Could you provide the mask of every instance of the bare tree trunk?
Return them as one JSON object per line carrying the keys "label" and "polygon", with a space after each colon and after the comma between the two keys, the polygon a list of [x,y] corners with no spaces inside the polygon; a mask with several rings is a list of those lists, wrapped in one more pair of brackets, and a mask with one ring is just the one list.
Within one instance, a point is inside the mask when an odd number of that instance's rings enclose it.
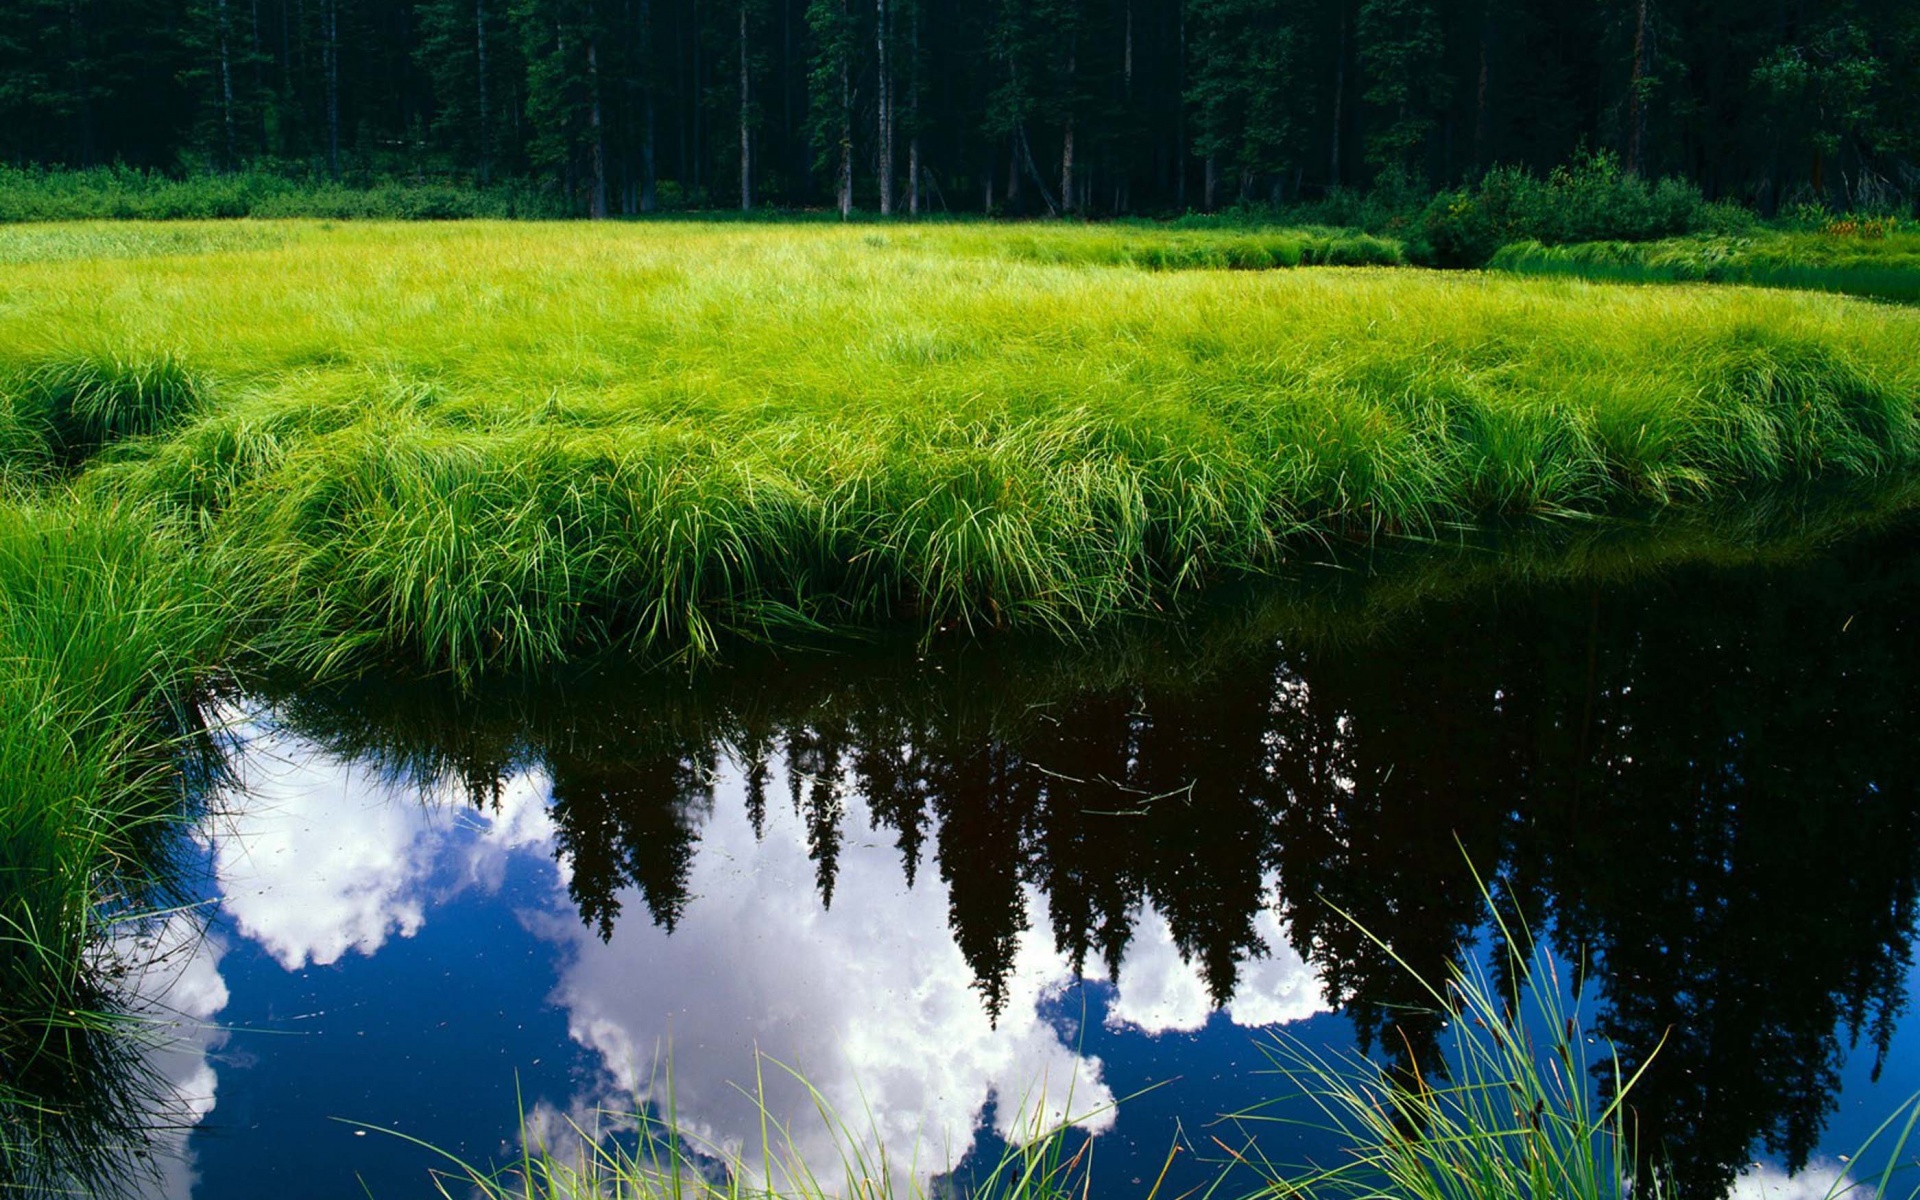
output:
{"label": "bare tree trunk", "polygon": [[218,45],[220,68],[224,153],[222,168],[227,171],[234,170],[236,157],[234,103],[230,55],[229,16],[227,0],[218,0],[216,10],[218,25]]}
{"label": "bare tree trunk", "polygon": [[491,123],[488,75],[488,52],[486,32],[485,0],[475,0],[475,23],[477,58],[478,117],[479,123],[477,143],[479,181],[484,186],[490,182],[491,170]]}
{"label": "bare tree trunk", "polygon": [[1051,217],[1060,215],[1060,208],[1048,190],[1044,178],[1036,166],[1024,125],[1020,125],[1016,130],[1017,144],[1021,159]]}
{"label": "bare tree trunk", "polygon": [[[1176,204],[1183,211],[1187,206],[1187,176],[1186,107],[1182,104],[1176,107],[1174,161]],[[1177,46],[1178,50],[1176,74],[1177,91],[1184,96],[1187,42],[1186,37],[1186,5],[1179,5],[1177,21]]]}
{"label": "bare tree trunk", "polygon": [[639,76],[643,97],[641,141],[641,172],[639,206],[642,213],[653,213],[657,207],[656,121],[653,68],[653,41],[651,19],[651,0],[639,0],[638,21],[640,27]]}
{"label": "bare tree trunk", "polygon": [[1492,30],[1492,0],[1483,0],[1483,18],[1479,49],[1479,64],[1476,94],[1473,142],[1474,163],[1477,168],[1485,165],[1488,130],[1488,105],[1490,49]]}
{"label": "bare tree trunk", "polygon": [[1212,212],[1216,210],[1218,186],[1218,164],[1216,154],[1208,153],[1204,161],[1204,173],[1203,206],[1205,211]]}
{"label": "bare tree trunk", "polygon": [[847,0],[841,0],[842,33],[840,51],[841,126],[840,135],[840,156],[838,190],[839,210],[843,220],[851,216],[853,190],[852,105],[850,58],[844,34],[848,13]]}
{"label": "bare tree trunk", "polygon": [[908,164],[909,214],[917,217],[921,211],[922,177],[921,147],[918,118],[921,83],[920,70],[920,11],[923,0],[910,0],[911,6],[910,46],[911,54],[908,106],[908,122],[910,127]]}
{"label": "bare tree trunk", "polygon": [[326,0],[325,18],[326,38],[324,49],[324,68],[326,79],[328,138],[328,164],[330,179],[339,180],[339,90],[337,8],[338,0]]}
{"label": "bare tree trunk", "polygon": [[892,90],[889,56],[888,0],[875,0],[876,19],[875,38],[877,66],[877,171],[879,190],[879,210],[882,215],[891,215],[893,206],[893,170],[894,166]]}
{"label": "bare tree trunk", "polygon": [[1063,125],[1063,144],[1061,164],[1061,191],[1062,211],[1069,214],[1077,208],[1074,172],[1075,128],[1076,120],[1071,93],[1077,72],[1077,33],[1069,35],[1069,44],[1066,68],[1067,85],[1069,93]]}
{"label": "bare tree trunk", "polygon": [[587,54],[590,94],[589,122],[591,133],[592,178],[590,204],[590,218],[600,221],[608,216],[605,142],[598,57],[598,33],[588,39]]}
{"label": "bare tree trunk", "polygon": [[1347,56],[1348,52],[1348,20],[1343,12],[1340,23],[1335,68],[1329,182],[1333,187],[1342,184],[1342,167],[1343,115]]}
{"label": "bare tree trunk", "polygon": [[256,155],[265,155],[268,147],[267,106],[260,100],[265,91],[263,62],[265,58],[260,27],[260,0],[251,0],[251,29],[250,48],[252,101],[259,117]]}
{"label": "bare tree trunk", "polygon": [[1638,0],[1636,26],[1629,94],[1628,135],[1626,165],[1629,172],[1637,175],[1642,173],[1647,116],[1643,93],[1648,66],[1648,20],[1649,0]]}
{"label": "bare tree trunk", "polygon": [[753,206],[752,191],[752,155],[750,121],[750,108],[751,100],[748,43],[748,12],[745,0],[741,0],[738,13],[739,29],[739,123],[740,167],[740,204],[743,212],[750,212]]}

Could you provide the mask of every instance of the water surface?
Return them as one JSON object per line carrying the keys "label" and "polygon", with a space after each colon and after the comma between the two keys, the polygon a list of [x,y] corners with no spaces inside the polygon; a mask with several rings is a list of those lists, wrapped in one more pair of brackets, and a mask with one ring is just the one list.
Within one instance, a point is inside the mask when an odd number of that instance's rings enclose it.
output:
{"label": "water surface", "polygon": [[[201,1023],[165,1060],[196,1118],[161,1191],[194,1197],[425,1196],[431,1156],[389,1129],[477,1161],[512,1156],[525,1124],[548,1135],[666,1093],[690,1131],[723,1145],[756,1144],[755,1050],[795,1066],[857,1125],[873,1124],[920,1178],[959,1171],[1033,1112],[1074,1115],[1093,1136],[1098,1193],[1142,1196],[1175,1143],[1174,1193],[1211,1177],[1219,1117],[1277,1094],[1257,1044],[1275,1031],[1423,1069],[1438,1062],[1441,1019],[1367,930],[1424,972],[1491,951],[1487,908],[1468,861],[1585,976],[1593,1033],[1633,1068],[1660,1046],[1637,1096],[1639,1136],[1670,1155],[1690,1196],[1825,1182],[1883,1114],[1920,1086],[1920,1048],[1909,1022],[1918,825],[1920,526],[1898,523],[1870,534],[1719,554],[1590,547],[1578,566],[1520,572],[1457,555],[1367,580],[1363,562],[1283,611],[1254,603],[1200,632],[1163,630],[1086,648],[915,647],[739,658],[697,673],[608,669],[541,689],[376,683],[333,693],[257,687],[223,703],[236,776],[199,829],[211,923],[162,958],[142,987]],[[800,1086],[769,1066],[763,1084],[776,1111],[803,1112]],[[1334,1152],[1304,1134],[1266,1147],[1283,1160]],[[797,1121],[800,1148],[825,1156],[825,1137]]]}

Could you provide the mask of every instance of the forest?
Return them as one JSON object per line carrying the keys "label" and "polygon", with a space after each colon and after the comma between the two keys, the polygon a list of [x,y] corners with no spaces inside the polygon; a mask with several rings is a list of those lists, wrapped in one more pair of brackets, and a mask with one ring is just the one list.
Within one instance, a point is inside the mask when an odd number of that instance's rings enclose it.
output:
{"label": "forest", "polygon": [[1672,177],[1769,215],[1794,204],[1887,211],[1912,205],[1920,174],[1920,5],[1908,0],[1336,0],[113,0],[0,1],[0,162],[24,169],[117,166],[191,175],[258,169],[315,180],[528,184],[578,216],[773,206],[881,213],[1148,214],[1313,201],[1365,186],[1418,192],[1473,182],[1497,164],[1539,172],[1600,155],[1647,179]]}

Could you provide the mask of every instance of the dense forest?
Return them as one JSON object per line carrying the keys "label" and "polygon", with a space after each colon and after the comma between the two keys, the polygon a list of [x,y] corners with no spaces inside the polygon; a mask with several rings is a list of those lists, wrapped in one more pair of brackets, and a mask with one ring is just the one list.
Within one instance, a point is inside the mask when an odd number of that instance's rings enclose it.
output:
{"label": "dense forest", "polygon": [[1628,172],[1690,179],[1709,197],[1741,200],[1767,211],[1802,199],[1852,207],[1911,202],[1920,176],[1920,0],[996,0],[0,0],[0,160],[23,166],[126,165],[189,173],[257,166],[329,177],[539,181],[593,216],[683,206],[837,206],[881,211],[1148,212],[1292,201],[1365,184],[1453,185],[1500,163],[1545,170],[1585,154],[1612,154]]}

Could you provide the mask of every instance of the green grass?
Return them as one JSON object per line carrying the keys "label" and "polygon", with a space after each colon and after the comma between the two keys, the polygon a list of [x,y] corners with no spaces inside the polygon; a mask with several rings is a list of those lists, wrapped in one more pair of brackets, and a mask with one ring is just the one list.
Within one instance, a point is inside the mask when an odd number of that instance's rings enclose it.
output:
{"label": "green grass", "polygon": [[1911,303],[1920,302],[1920,232],[1910,228],[1885,233],[1869,223],[1870,236],[1845,231],[1765,231],[1746,236],[1677,238],[1651,242],[1596,242],[1552,247],[1526,241],[1502,248],[1490,263],[1491,269],[1525,275],[1558,275],[1619,282],[1713,282],[1840,293]]}
{"label": "green grass", "polygon": [[1452,523],[1706,501],[1812,477],[1875,478],[1906,467],[1920,450],[1920,316],[1823,297],[1732,291],[1668,291],[1379,269],[1164,272],[1098,263],[1151,231],[735,226],[369,225],[263,224],[258,248],[22,263],[0,283],[0,426],[17,463],[87,461],[76,482],[87,494],[155,504],[184,520],[238,605],[287,633],[277,651],[317,669],[382,658],[465,672],[491,663],[528,669],[609,646],[707,654],[727,632],[782,639],[797,630],[903,620],[924,628],[1026,626],[1076,633],[1120,614],[1160,609],[1222,579],[1268,574],[1316,537],[1430,532]]}
{"label": "green grass", "polygon": [[[1756,506],[1807,483],[1879,487],[1920,460],[1920,312],[1826,296],[1740,289],[1642,289],[1571,280],[1307,264],[1397,259],[1397,248],[1324,231],[1046,227],[506,224],[404,225],[293,221],[0,227],[0,634],[0,1006],[0,1109],[55,1132],[8,1144],[2,1170],[25,1178],[85,1116],[44,1105],[33,1073],[114,1045],[111,999],[85,965],[105,923],[157,903],[164,832],[180,809],[195,690],[216,666],[244,661],[309,679],[367,671],[535,671],[611,649],[703,657],[737,636],[780,642],[884,624],[923,636],[1009,627],[1077,638],[1126,617],[1182,612],[1223,585],[1272,582],[1339,541],[1445,539],[1546,516],[1572,528],[1595,514]],[[1539,570],[1645,569],[1643,551],[1603,545]],[[1430,571],[1402,590],[1409,604],[1454,576]],[[1679,538],[1674,557],[1720,551]]]}
{"label": "green grass", "polygon": [[[844,1115],[796,1069],[758,1054],[752,1098],[760,1113],[759,1144],[745,1147],[715,1143],[679,1123],[669,1074],[665,1086],[648,1089],[665,1100],[633,1112],[598,1112],[587,1126],[567,1117],[558,1129],[534,1129],[523,1118],[519,1158],[503,1163],[476,1164],[420,1142],[446,1164],[432,1174],[438,1196],[498,1200],[922,1200],[963,1195],[972,1200],[1066,1200],[1087,1195],[1091,1147],[1085,1139],[1072,1137],[1073,1125],[1098,1113],[1073,1109],[1070,1093],[1060,1119],[1048,1119],[1044,1097],[1006,1097],[1003,1102],[1021,1105],[1013,1126],[1020,1134],[993,1162],[974,1167],[965,1178],[929,1179],[926,1164],[887,1145],[871,1116]],[[796,1117],[774,1112],[768,1103],[764,1077],[769,1071],[791,1077],[809,1097],[813,1111]],[[829,1151],[829,1162],[817,1157],[817,1139],[795,1131],[796,1121],[816,1121]],[[802,1141],[816,1145],[816,1158],[801,1153]],[[1153,1200],[1158,1185],[1139,1194]]]}
{"label": "green grass", "polygon": [[505,218],[565,217],[571,214],[571,204],[552,190],[520,183],[488,187],[390,179],[358,186],[317,177],[287,175],[263,169],[201,174],[180,178],[121,166],[74,170],[22,168],[0,165],[0,223],[98,220],[198,220],[247,217],[430,220],[486,217]]}
{"label": "green grass", "polygon": [[154,1096],[142,1087],[144,1060],[116,994],[102,942],[107,931],[171,903],[171,847],[190,781],[194,720],[185,704],[201,667],[219,653],[222,613],[190,566],[158,549],[150,521],[66,503],[0,505],[0,766],[0,1189],[65,1182],[99,1186],[133,1164]]}
{"label": "green grass", "polygon": [[[1644,1046],[1640,1067],[1629,1075],[1608,1047],[1601,1063],[1590,1061],[1579,994],[1580,969],[1563,964],[1522,925],[1510,924],[1489,897],[1496,964],[1490,968],[1474,959],[1452,966],[1446,981],[1424,979],[1381,942],[1446,1021],[1441,1061],[1417,1064],[1416,1072],[1388,1071],[1359,1053],[1333,1056],[1283,1032],[1265,1048],[1286,1097],[1305,1096],[1321,1114],[1317,1127],[1335,1136],[1345,1160],[1306,1169],[1281,1166],[1260,1155],[1254,1143],[1234,1157],[1265,1180],[1260,1197],[1368,1200],[1626,1200],[1628,1196],[1661,1194],[1656,1165],[1647,1162],[1635,1142],[1630,1114],[1633,1088],[1658,1049]],[[1251,1132],[1278,1119],[1257,1108],[1237,1118]],[[1594,1067],[1605,1080],[1596,1096]]]}
{"label": "green grass", "polygon": [[1046,264],[1132,267],[1147,270],[1266,270],[1305,266],[1398,266],[1407,263],[1402,242],[1349,229],[1320,227],[1268,228],[1255,224],[1217,229],[1168,227],[1145,222],[1115,222],[1096,226],[1065,224],[1021,227],[1013,230],[976,227],[942,238],[948,248],[969,247],[980,253],[1019,261]]}
{"label": "green grass", "polygon": [[[1519,917],[1506,917],[1481,881],[1491,920],[1489,962],[1470,957],[1450,967],[1446,980],[1428,980],[1365,929],[1446,1020],[1440,1061],[1417,1064],[1416,1072],[1384,1067],[1359,1053],[1330,1054],[1284,1032],[1262,1047],[1279,1082],[1277,1100],[1307,1099],[1319,1116],[1304,1123],[1333,1136],[1342,1149],[1337,1162],[1301,1165],[1277,1163],[1260,1151],[1254,1137],[1265,1127],[1296,1122],[1277,1116],[1272,1102],[1233,1116],[1244,1142],[1228,1156],[1263,1182],[1247,1200],[1623,1200],[1674,1195],[1674,1181],[1660,1147],[1641,1145],[1635,1136],[1634,1090],[1661,1047],[1636,1047],[1639,1065],[1629,1072],[1616,1049],[1586,1036],[1582,996],[1588,964],[1562,961]],[[1899,1103],[1851,1156],[1823,1197],[1920,1198],[1909,1146],[1920,1121],[1920,1094]]]}

